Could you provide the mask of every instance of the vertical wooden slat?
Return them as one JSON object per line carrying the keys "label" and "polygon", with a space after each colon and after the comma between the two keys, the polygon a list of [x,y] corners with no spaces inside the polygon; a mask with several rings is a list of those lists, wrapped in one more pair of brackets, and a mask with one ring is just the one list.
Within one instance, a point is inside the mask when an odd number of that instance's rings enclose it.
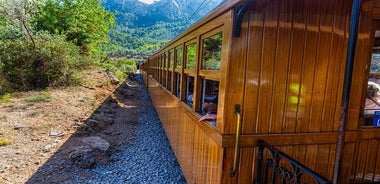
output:
{"label": "vertical wooden slat", "polygon": [[308,132],[310,127],[310,120],[312,119],[311,115],[312,107],[311,108],[312,103],[311,99],[314,91],[313,92],[314,73],[316,64],[317,50],[319,43],[319,32],[320,10],[320,0],[316,1],[306,1],[309,3],[307,7],[307,20],[306,31],[307,29],[304,45],[305,43],[304,57],[302,67],[301,81],[300,92],[300,98],[298,111],[297,115],[298,115],[297,127],[296,128],[297,132]]}
{"label": "vertical wooden slat", "polygon": [[[234,37],[230,38],[234,41],[231,42],[233,50],[233,53],[231,49],[230,57],[231,64],[229,72],[227,76],[235,76],[233,77],[227,77],[227,83],[228,87],[225,96],[226,99],[224,103],[225,110],[224,115],[225,113],[224,133],[229,134],[234,134],[236,131],[236,123],[237,119],[234,110],[235,104],[241,104],[243,113],[249,115],[250,103],[243,107],[244,84],[247,52],[247,38],[249,13],[244,16],[244,20],[241,26],[241,30],[240,37]],[[251,133],[247,130],[251,129],[252,123],[251,121],[243,121],[242,128],[242,134]]]}
{"label": "vertical wooden slat", "polygon": [[284,127],[283,126],[284,118],[286,114],[285,110],[285,106],[288,94],[287,93],[287,89],[288,85],[287,82],[288,70],[290,51],[291,42],[292,16],[293,16],[292,11],[293,6],[292,1],[285,2],[283,1],[277,1],[278,6],[279,8],[278,21],[277,40],[276,57],[274,65],[275,71],[274,70],[273,91],[272,111],[271,115],[272,131],[274,133],[279,133],[283,132]]}
{"label": "vertical wooden slat", "polygon": [[299,108],[300,100],[300,91],[301,87],[300,83],[303,57],[304,50],[304,46],[306,31],[306,26],[305,26],[307,19],[306,3],[302,0],[297,0],[292,4],[294,4],[293,15],[293,21],[292,42],[290,62],[289,66],[288,85],[288,89],[287,93],[288,95],[288,99],[286,103],[286,107],[287,111],[285,122],[285,132],[288,133],[295,132],[297,124],[298,119],[297,112]]}
{"label": "vertical wooden slat", "polygon": [[[378,140],[372,139],[371,141],[370,139],[368,144],[369,146],[366,151],[368,153],[367,155],[365,168],[364,172],[366,175],[371,174],[379,174],[374,172],[376,167],[377,153],[379,148],[378,145]],[[363,151],[365,150],[360,150]],[[371,179],[372,181],[372,178]]]}
{"label": "vertical wooden slat", "polygon": [[318,150],[318,156],[316,159],[316,166],[315,171],[319,174],[327,178],[328,174],[328,168],[331,166],[329,161],[330,161],[329,153],[331,152],[331,146],[328,144],[324,144],[326,145],[319,145]]}
{"label": "vertical wooden slat", "polygon": [[262,12],[265,6],[264,2],[259,0],[254,2],[252,11],[250,11],[249,28],[249,34],[247,38],[248,42],[247,58],[246,71],[246,75],[244,97],[244,101],[243,128],[243,133],[257,133],[257,128],[258,124],[257,119],[258,114],[257,105],[259,97],[258,94],[258,88],[260,77],[260,70],[262,46],[261,44],[263,37],[263,26],[264,16]]}
{"label": "vertical wooden slat", "polygon": [[375,153],[376,155],[376,162],[375,160],[376,165],[374,169],[373,173],[380,174],[380,140],[378,139],[377,138],[378,143],[377,144],[377,149]]}
{"label": "vertical wooden slat", "polygon": [[329,55],[332,50],[330,42],[332,34],[332,22],[335,11],[334,10],[335,6],[335,1],[326,0],[322,0],[320,9],[319,32],[319,42],[317,48],[316,46],[317,51],[315,65],[313,89],[311,105],[311,118],[309,132],[320,132],[322,124],[324,109],[324,104],[329,102],[325,101],[325,97],[327,78],[327,73],[330,60]]}
{"label": "vertical wooden slat", "polygon": [[252,170],[252,166],[255,159],[256,158],[254,152],[254,147],[249,147],[251,148],[241,148],[240,153],[239,167],[238,176],[238,183],[248,183],[252,182],[253,175]]}
{"label": "vertical wooden slat", "polygon": [[231,177],[230,174],[230,170],[233,166],[234,148],[226,148],[224,149],[223,166],[222,175],[222,179],[221,183],[236,184],[238,183],[238,177]]}
{"label": "vertical wooden slat", "polygon": [[259,115],[257,125],[258,133],[264,133],[271,132],[271,106],[273,98],[272,93],[273,87],[274,63],[276,55],[276,49],[277,31],[277,27],[278,9],[274,5],[267,1],[263,11],[265,11],[264,31],[262,45],[261,62],[259,87],[258,112]]}

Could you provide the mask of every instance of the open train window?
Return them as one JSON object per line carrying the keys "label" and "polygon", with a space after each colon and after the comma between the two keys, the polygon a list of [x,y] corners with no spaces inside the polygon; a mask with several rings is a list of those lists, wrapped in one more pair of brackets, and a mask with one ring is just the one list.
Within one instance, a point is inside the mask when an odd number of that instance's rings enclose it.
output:
{"label": "open train window", "polygon": [[380,126],[380,22],[375,22],[375,28],[373,32],[373,46],[371,55],[371,59],[368,80],[367,90],[365,102],[364,113],[364,126]]}
{"label": "open train window", "polygon": [[176,95],[179,99],[180,98],[181,90],[181,74],[179,73],[175,73],[175,97]]}
{"label": "open train window", "polygon": [[202,40],[202,69],[205,70],[220,70],[221,61],[222,41],[223,34],[220,32],[218,33],[213,35]]}
{"label": "open train window", "polygon": [[193,76],[185,75],[185,87],[184,92],[185,90],[185,96],[184,100],[185,104],[189,106],[189,107],[193,107],[193,103],[194,87],[194,78]]}
{"label": "open train window", "polygon": [[216,118],[218,102],[219,90],[219,81],[210,80],[205,78],[201,78],[201,89],[200,108],[199,115],[200,113],[201,117],[198,121],[205,121],[209,123],[213,126],[216,127]]}
{"label": "open train window", "polygon": [[172,50],[171,49],[168,53],[168,84],[167,88],[170,92],[172,90],[173,82],[173,71],[174,63],[173,65],[174,57],[174,51]]}
{"label": "open train window", "polygon": [[162,84],[166,89],[167,85],[167,63],[166,54],[165,52],[162,56],[162,65],[161,69],[162,73]]}
{"label": "open train window", "polygon": [[176,51],[176,68],[182,68],[182,64],[183,52],[182,48],[177,48]]}
{"label": "open train window", "polygon": [[172,50],[170,50],[168,56],[168,61],[169,59],[168,63],[169,67],[168,65],[169,70],[171,70],[172,72],[173,67],[174,55],[174,51]]}
{"label": "open train window", "polygon": [[172,89],[172,80],[173,82],[172,77],[172,72],[170,71],[168,71],[168,83],[167,87],[168,91],[171,91]]}
{"label": "open train window", "polygon": [[195,69],[196,61],[196,43],[192,43],[186,46],[186,55],[185,68],[188,69],[193,70]]}

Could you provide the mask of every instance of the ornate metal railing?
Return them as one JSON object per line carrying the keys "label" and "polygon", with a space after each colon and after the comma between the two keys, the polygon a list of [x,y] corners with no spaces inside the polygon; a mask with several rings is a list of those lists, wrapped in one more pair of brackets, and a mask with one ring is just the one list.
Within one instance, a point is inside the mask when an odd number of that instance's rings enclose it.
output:
{"label": "ornate metal railing", "polygon": [[[257,169],[257,173],[256,180],[252,183],[256,184],[279,183],[285,184],[290,183],[298,184],[309,183],[330,184],[331,182],[310,169],[279,150],[262,140],[259,140],[259,148]],[[272,158],[267,158],[263,168],[264,148],[268,149]],[[284,163],[280,165],[280,161],[283,163],[285,162],[289,164],[286,168]],[[306,178],[306,174],[308,182],[301,180]],[[261,172],[264,171],[264,173]]]}

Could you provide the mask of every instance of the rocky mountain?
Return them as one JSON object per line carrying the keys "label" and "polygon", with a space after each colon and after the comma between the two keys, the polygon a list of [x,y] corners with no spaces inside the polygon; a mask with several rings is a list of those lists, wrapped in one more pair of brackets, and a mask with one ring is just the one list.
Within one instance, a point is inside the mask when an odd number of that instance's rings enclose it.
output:
{"label": "rocky mountain", "polygon": [[192,24],[207,14],[225,0],[157,0],[151,4],[140,2],[143,0],[103,0],[103,6],[108,10],[115,12],[116,16],[117,26],[109,32],[110,43],[104,47],[104,51],[111,57],[122,57],[133,58],[136,60],[142,60],[165,44],[168,41],[183,31]]}
{"label": "rocky mountain", "polygon": [[118,23],[123,25],[142,26],[151,26],[160,21],[165,22],[170,22],[187,21],[191,23],[199,19],[204,16],[222,2],[224,0],[161,0],[151,4],[147,4],[139,1],[140,0],[103,0],[103,6],[107,9],[112,11],[117,12],[117,19]]}

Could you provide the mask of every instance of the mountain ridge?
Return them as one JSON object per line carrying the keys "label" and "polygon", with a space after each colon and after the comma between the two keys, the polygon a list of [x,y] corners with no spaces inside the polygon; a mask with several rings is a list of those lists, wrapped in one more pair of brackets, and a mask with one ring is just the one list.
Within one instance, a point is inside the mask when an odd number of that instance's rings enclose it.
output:
{"label": "mountain ridge", "polygon": [[103,0],[102,4],[108,11],[115,12],[116,18],[117,26],[109,32],[110,42],[103,50],[111,57],[122,57],[133,58],[138,57],[139,60],[153,53],[174,37],[178,35],[191,25],[206,15],[217,6],[225,0],[162,0],[149,4],[144,3],[137,0]]}
{"label": "mountain ridge", "polygon": [[183,21],[195,22],[205,15],[222,2],[224,0],[190,0],[192,1],[184,0],[162,0],[149,4],[144,3],[137,0],[103,0],[103,6],[107,9],[114,12],[117,11],[116,16],[118,24],[133,26],[151,26],[160,21],[170,22]]}

